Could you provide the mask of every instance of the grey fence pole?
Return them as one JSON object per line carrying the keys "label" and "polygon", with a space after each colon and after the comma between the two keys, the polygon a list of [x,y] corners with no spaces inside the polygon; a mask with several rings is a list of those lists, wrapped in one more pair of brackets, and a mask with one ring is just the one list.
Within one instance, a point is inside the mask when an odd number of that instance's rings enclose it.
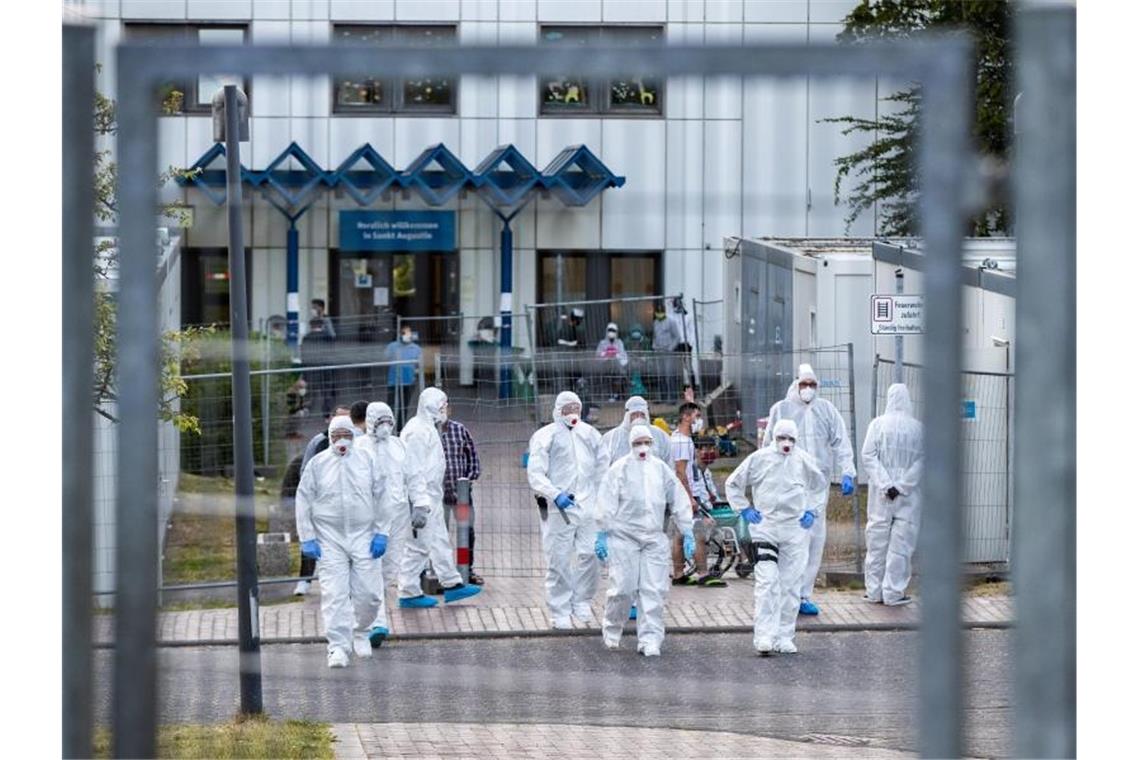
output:
{"label": "grey fence pole", "polygon": [[159,400],[158,289],[156,276],[155,231],[157,144],[156,102],[144,54],[118,47],[117,145],[119,177],[118,191],[120,244],[116,374],[119,379],[115,548],[115,641],[112,712],[113,750],[116,757],[155,757],[156,706],[156,599],[154,579],[158,561],[157,521],[158,447],[157,413]]}
{"label": "grey fence pole", "polygon": [[928,66],[923,84],[922,138],[919,148],[922,232],[928,249],[924,282],[926,290],[926,340],[930,350],[924,380],[924,418],[926,463],[923,492],[927,499],[919,540],[924,572],[919,664],[920,682],[920,753],[925,757],[957,757],[961,755],[962,698],[960,603],[961,514],[960,473],[961,244],[964,225],[963,169],[970,154],[969,127],[972,122],[974,65],[970,47],[944,51]]}
{"label": "grey fence pole", "polygon": [[[849,401],[851,409],[851,434],[857,473],[861,467],[859,452],[863,442],[859,439],[857,421],[854,364],[853,343],[847,343],[848,382],[849,386]],[[858,484],[858,476],[855,478],[855,489],[852,495],[853,520],[855,531],[856,558],[855,573],[861,572],[864,547],[860,515],[860,498]]]}
{"label": "grey fence pole", "polygon": [[454,509],[456,521],[456,564],[465,585],[469,582],[472,557],[470,542],[470,527],[472,523],[472,513],[470,501],[471,481],[466,478],[458,478],[456,482],[456,503]]}
{"label": "grey fence pole", "polygon": [[256,552],[256,534],[253,493],[254,475],[248,321],[246,294],[246,278],[242,223],[242,200],[240,154],[243,114],[239,114],[239,99],[236,85],[225,85],[224,101],[230,282],[233,420],[233,443],[235,474],[237,553],[239,661],[241,710],[244,715],[262,713],[262,700]]}
{"label": "grey fence pole", "polygon": [[[903,383],[904,341],[904,336],[898,333],[895,337],[895,352],[894,383]],[[904,294],[904,276],[902,267],[895,269],[895,293],[900,295]]]}
{"label": "grey fence pole", "polygon": [[[262,388],[262,400],[261,407],[262,413],[263,463],[268,466],[270,462],[270,402],[269,398],[270,390],[270,376],[263,373]],[[271,361],[271,346],[268,334],[264,329],[262,334],[263,346],[263,369],[268,369]]]}
{"label": "grey fence pole", "polygon": [[63,617],[75,637],[62,637],[62,753],[64,757],[90,757],[92,753],[92,695],[91,605],[92,593],[94,424],[91,404],[94,351],[94,283],[93,260],[94,204],[94,132],[91,120],[94,107],[95,28],[67,24],[63,28],[63,100],[62,191],[63,195],[62,224],[63,427],[62,434],[62,583]]}
{"label": "grey fence pole", "polygon": [[1075,15],[1075,8],[1029,9],[1017,15],[1018,87],[1021,97],[1015,168],[1016,224],[1019,251],[1033,251],[1018,273],[1016,368],[1024,379],[1015,401],[1022,413],[1015,415],[1016,432],[1012,568],[1016,594],[1015,663],[1015,754],[1030,757],[1071,757],[1076,755],[1075,541],[1076,521],[1075,463],[1072,453],[1076,432],[1076,334]]}

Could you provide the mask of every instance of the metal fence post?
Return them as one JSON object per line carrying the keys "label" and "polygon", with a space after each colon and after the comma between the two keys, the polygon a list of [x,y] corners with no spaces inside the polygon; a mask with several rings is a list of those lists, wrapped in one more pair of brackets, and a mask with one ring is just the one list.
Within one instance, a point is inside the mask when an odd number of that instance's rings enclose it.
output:
{"label": "metal fence post", "polygon": [[240,156],[241,120],[237,86],[224,86],[224,103],[230,281],[233,419],[237,549],[240,696],[242,714],[257,714],[262,712],[260,644],[258,620],[259,594],[256,559],[256,536],[253,491],[254,480],[251,397],[248,336],[248,312],[242,222],[242,200]]}
{"label": "metal fence post", "polygon": [[469,582],[471,561],[471,547],[469,542],[471,521],[470,491],[471,481],[466,478],[458,478],[456,482],[456,503],[454,510],[456,521],[456,564],[465,585]]}
{"label": "metal fence post", "polygon": [[[270,423],[269,419],[270,409],[269,395],[270,391],[269,375],[263,375],[262,392],[262,426],[264,463],[267,467],[270,463]],[[268,331],[263,331],[262,336],[264,350],[263,354],[264,360],[263,369],[269,369],[271,360],[271,351]]]}
{"label": "metal fence post", "polygon": [[923,380],[925,404],[923,417],[925,435],[924,514],[918,545],[923,557],[924,580],[919,662],[920,684],[920,753],[925,757],[956,757],[961,755],[962,699],[960,600],[961,548],[960,455],[961,253],[964,210],[963,195],[963,169],[971,153],[968,140],[973,108],[974,61],[969,46],[947,50],[928,66],[923,87],[922,133],[919,148],[922,193],[920,202],[922,231],[927,247],[925,282],[927,315],[926,340],[931,349]]}
{"label": "metal fence post", "polygon": [[[1017,15],[1018,89],[1022,92],[1015,166],[1016,225],[1019,251],[1032,251],[1018,271],[1016,368],[1024,381],[1015,402],[1024,413],[1016,415],[1013,552],[1012,559],[1017,621],[1015,632],[1015,755],[1029,757],[1073,757],[1076,752],[1076,646],[1075,586],[1076,474],[1072,448],[1076,433],[1076,364],[1075,117],[1075,8],[1027,8]],[[1025,593],[1033,588],[1048,589],[1048,593]]]}
{"label": "metal fence post", "polygon": [[158,562],[157,529],[158,509],[156,488],[158,479],[157,415],[159,396],[158,305],[155,260],[154,211],[156,207],[157,126],[156,105],[143,53],[118,47],[118,129],[120,240],[119,295],[116,319],[117,337],[116,369],[119,380],[116,513],[115,620],[112,727],[116,757],[153,757],[156,753],[156,597],[153,578]]}
{"label": "metal fence post", "polygon": [[62,191],[63,195],[62,224],[63,427],[62,436],[62,599],[63,617],[75,637],[62,637],[62,752],[64,757],[89,757],[92,753],[92,594],[94,425],[91,404],[91,372],[94,356],[94,279],[93,262],[94,176],[94,131],[91,120],[94,107],[95,28],[67,24],[63,28],[63,100]]}
{"label": "metal fence post", "polygon": [[[860,469],[859,454],[861,450],[861,443],[858,437],[854,366],[853,343],[847,343],[848,382],[849,386],[849,401],[851,409],[851,418],[852,426],[851,435],[857,474]],[[856,559],[855,572],[860,572],[862,565],[862,560],[864,547],[863,534],[860,528],[860,501],[857,475],[852,500],[853,520],[855,531]]]}

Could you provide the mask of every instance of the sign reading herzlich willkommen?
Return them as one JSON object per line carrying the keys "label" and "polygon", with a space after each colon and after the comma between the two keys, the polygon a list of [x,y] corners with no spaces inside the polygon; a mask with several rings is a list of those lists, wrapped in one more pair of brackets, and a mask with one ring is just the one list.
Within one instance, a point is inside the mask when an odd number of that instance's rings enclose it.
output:
{"label": "sign reading herzlich willkommen", "polygon": [[446,251],[455,249],[455,211],[410,210],[406,211],[341,210],[339,216],[339,250],[344,251]]}

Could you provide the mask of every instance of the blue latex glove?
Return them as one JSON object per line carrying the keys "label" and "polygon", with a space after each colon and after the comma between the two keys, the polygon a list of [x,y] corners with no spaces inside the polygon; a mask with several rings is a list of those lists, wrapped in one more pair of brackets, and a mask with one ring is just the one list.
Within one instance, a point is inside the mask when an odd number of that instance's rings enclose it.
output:
{"label": "blue latex glove", "polygon": [[805,511],[799,521],[800,526],[804,529],[807,530],[811,529],[814,523],[816,518],[814,513],[810,511]]}
{"label": "blue latex glove", "polygon": [[521,458],[522,466],[523,470],[527,468],[529,459],[529,451],[524,451]]}
{"label": "blue latex glove", "polygon": [[596,532],[596,537],[594,549],[595,554],[599,560],[605,561],[608,557],[607,533],[603,531]]}
{"label": "blue latex glove", "polygon": [[845,474],[842,479],[841,489],[844,496],[849,496],[855,491],[855,484],[853,478]]}
{"label": "blue latex glove", "polygon": [[747,522],[753,524],[759,524],[762,519],[761,513],[753,507],[750,506],[742,511],[742,515]]}
{"label": "blue latex glove", "polygon": [[687,560],[691,560],[695,553],[696,546],[694,537],[692,533],[686,533],[683,537],[682,545],[684,558]]}
{"label": "blue latex glove", "polygon": [[383,556],[387,548],[388,539],[387,535],[381,534],[374,534],[371,541],[370,548],[371,558],[377,559]]}
{"label": "blue latex glove", "polygon": [[574,505],[574,496],[564,491],[558,494],[555,498],[555,506],[561,510],[566,510]]}
{"label": "blue latex glove", "polygon": [[314,540],[303,541],[301,545],[301,550],[302,556],[320,560],[321,554],[321,550],[317,540],[313,539]]}

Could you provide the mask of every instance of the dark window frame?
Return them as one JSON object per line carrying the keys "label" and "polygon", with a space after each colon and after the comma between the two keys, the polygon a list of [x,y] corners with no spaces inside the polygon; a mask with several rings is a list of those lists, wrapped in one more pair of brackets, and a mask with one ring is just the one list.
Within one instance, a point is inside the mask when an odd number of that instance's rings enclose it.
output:
{"label": "dark window frame", "polygon": [[616,250],[594,249],[568,249],[551,248],[536,250],[535,283],[535,299],[537,303],[554,303],[555,294],[545,294],[543,287],[543,261],[561,254],[566,257],[586,259],[586,295],[584,300],[590,301],[606,299],[612,297],[612,281],[609,263],[612,259],[625,257],[634,258],[650,257],[656,261],[653,284],[655,292],[647,295],[660,295],[664,286],[664,251],[657,249],[634,250],[630,249]]}
{"label": "dark window frame", "polygon": [[[403,117],[446,117],[459,115],[459,104],[460,76],[449,77],[451,94],[450,105],[408,105],[404,100],[406,80],[399,77],[385,76],[372,78],[381,83],[389,94],[387,103],[376,105],[359,104],[355,105],[341,103],[338,94],[337,78],[353,76],[349,74],[330,75],[330,112],[333,117],[352,116],[373,117],[391,115]],[[459,39],[458,24],[426,22],[403,23],[337,22],[332,24],[331,35],[335,44],[337,31],[354,29],[390,32],[392,41],[398,44],[410,42],[399,37],[401,31],[429,29],[449,30],[454,41]]]}
{"label": "dark window frame", "polygon": [[[197,32],[204,29],[211,30],[241,30],[243,34],[243,45],[249,45],[251,41],[251,27],[250,23],[232,22],[206,23],[190,23],[174,21],[132,21],[124,23],[124,38],[138,40],[146,38],[145,30],[152,29],[179,30],[186,41],[197,41],[198,37]],[[163,113],[160,100],[160,116],[209,115],[212,111],[212,104],[199,104],[198,77],[194,77],[185,81],[171,83],[180,87],[183,97],[182,109],[173,113]],[[251,77],[243,77],[243,89],[252,110]]]}
{"label": "dark window frame", "polygon": [[[665,101],[666,79],[662,77],[658,82],[653,109],[612,104],[612,86],[615,81],[622,81],[618,76],[584,78],[587,89],[587,105],[583,107],[566,107],[545,103],[543,98],[549,79],[538,78],[536,91],[537,99],[537,118],[600,118],[665,119]],[[545,42],[545,33],[561,30],[584,32],[590,37],[592,43],[616,42],[629,33],[638,31],[655,32],[660,36],[661,46],[665,44],[666,26],[651,24],[588,24],[555,23],[540,25],[538,31],[539,45],[556,44]]]}
{"label": "dark window frame", "polygon": [[[181,293],[180,316],[182,325],[193,325],[206,324],[203,319],[205,288],[201,276],[202,259],[206,257],[220,257],[226,259],[228,271],[228,248],[216,246],[187,246],[181,250]],[[246,271],[246,292],[247,304],[252,303],[253,285],[253,248],[247,245],[244,249],[244,256]],[[211,324],[223,325],[223,329],[229,329],[229,321]]]}

